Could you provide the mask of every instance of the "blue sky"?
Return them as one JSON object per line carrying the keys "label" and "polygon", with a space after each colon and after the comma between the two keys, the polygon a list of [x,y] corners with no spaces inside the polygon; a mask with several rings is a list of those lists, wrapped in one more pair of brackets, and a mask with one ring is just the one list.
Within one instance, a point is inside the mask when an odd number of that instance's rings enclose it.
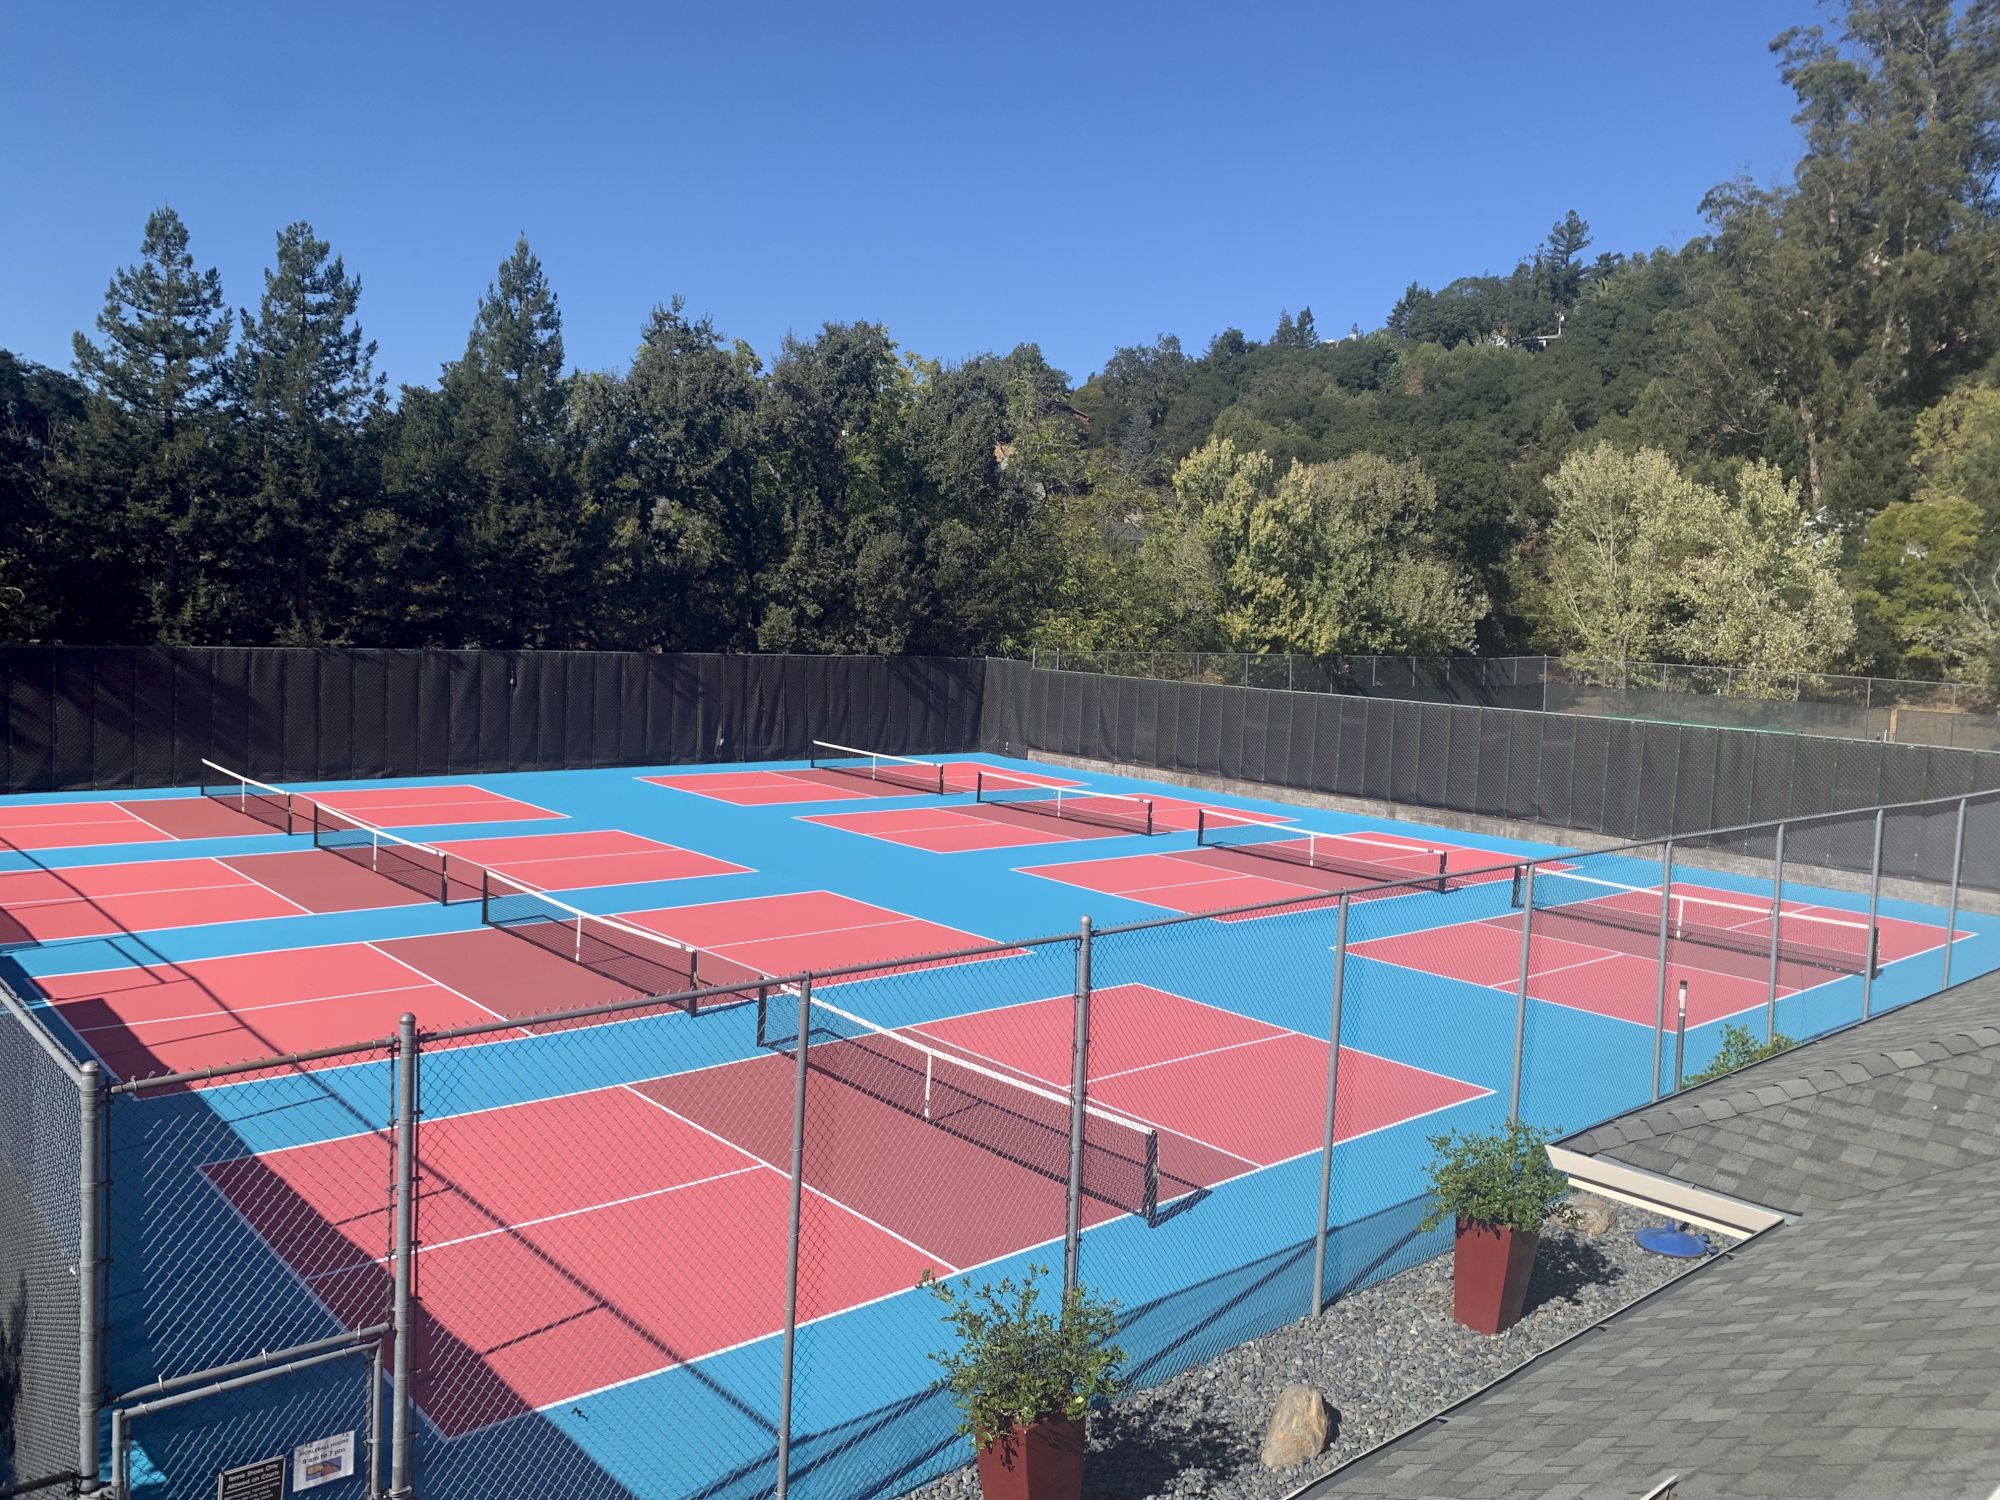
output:
{"label": "blue sky", "polygon": [[1765,44],[1784,27],[1817,19],[1806,0],[1685,0],[1673,6],[1554,0],[1528,7],[1462,3],[984,5],[524,3],[175,3],[16,6],[0,59],[0,347],[66,367],[71,330],[90,324],[112,269],[134,258],[146,212],[170,201],[189,223],[200,263],[220,267],[231,305],[255,305],[277,227],[306,217],[364,281],[361,316],[392,382],[425,382],[461,350],[477,298],[520,230],[527,233],[561,297],[573,365],[622,368],[649,307],[675,293],[768,356],[788,329],[808,335],[825,320],[878,319],[909,349],[950,359],[1031,340],[1079,380],[1120,346],[1176,331],[1192,351],[1230,324],[1265,338],[1281,309],[1310,304],[1323,333],[1378,325],[1404,284],[1509,267],[1571,206],[1593,223],[1598,249],[1644,250],[1698,233],[1701,193],[1734,174],[1782,180],[1797,157],[1789,101]]}

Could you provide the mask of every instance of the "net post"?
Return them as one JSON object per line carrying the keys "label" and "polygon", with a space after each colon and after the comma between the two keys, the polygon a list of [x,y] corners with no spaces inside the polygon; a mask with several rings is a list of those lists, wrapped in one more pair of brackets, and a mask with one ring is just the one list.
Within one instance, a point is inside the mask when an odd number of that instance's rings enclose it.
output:
{"label": "net post", "polygon": [[1874,820],[1867,917],[1866,950],[1863,955],[1864,965],[1861,1004],[1861,1020],[1869,1019],[1871,1012],[1873,983],[1875,975],[1875,948],[1878,920],[1885,810],[1877,807]]}
{"label": "net post", "polygon": [[1529,992],[1530,962],[1535,864],[1529,863],[1523,867],[1522,890],[1522,913],[1516,1012],[1512,1059],[1508,1117],[1510,1125],[1519,1121],[1524,1059],[1526,1017]]}
{"label": "net post", "polygon": [[100,1467],[99,1439],[100,1371],[103,1363],[102,1248],[104,1193],[104,1112],[106,1100],[100,1066],[95,1060],[83,1063],[78,1077],[80,1163],[78,1237],[78,1472],[85,1483],[95,1487]]}
{"label": "net post", "polygon": [[1786,823],[1780,822],[1777,827],[1774,851],[1772,881],[1772,905],[1766,1012],[1766,1043],[1775,1037],[1775,1021],[1779,982],[1785,857]]}
{"label": "net post", "polygon": [[491,926],[491,868],[482,867],[480,885],[481,919],[482,926]]}
{"label": "net post", "polygon": [[1195,831],[1195,842],[1198,848],[1206,845],[1206,807],[1197,807],[1197,815]]}
{"label": "net post", "polygon": [[1309,1317],[1316,1317],[1324,1310],[1325,1265],[1331,1195],[1337,1086],[1349,905],[1349,896],[1343,892],[1338,898],[1330,996],[1329,1049],[1322,1138]]}
{"label": "net post", "polygon": [[1672,895],[1674,871],[1674,842],[1670,839],[1663,844],[1656,980],[1656,1009],[1652,1053],[1651,1099],[1656,1102],[1661,1097],[1661,1079],[1666,1000],[1670,962]]}
{"label": "net post", "polygon": [[803,1168],[811,998],[811,975],[801,978],[798,1003],[798,1031],[795,1058],[791,1144],[786,1283],[776,1442],[776,1483],[774,1500],[788,1500],[796,1338],[803,1179]]}
{"label": "net post", "polygon": [[1438,867],[1437,891],[1441,895],[1447,894],[1449,890],[1449,873],[1448,854],[1446,850],[1441,849],[1437,851]]}
{"label": "net post", "polygon": [[1079,921],[1073,1020],[1073,1031],[1063,1284],[1065,1293],[1074,1289],[1079,1278],[1082,1185],[1084,1164],[1090,1003],[1092,987],[1091,968],[1093,941],[1091,919],[1086,914]]}
{"label": "net post", "polygon": [[294,795],[288,792],[285,798],[285,832],[288,837],[296,833],[296,823],[297,819],[296,806],[297,799]]}
{"label": "net post", "polygon": [[411,1407],[411,1310],[415,1239],[415,1184],[418,1051],[413,1013],[400,1017],[397,1040],[395,1111],[396,1153],[392,1312],[393,1362],[391,1409],[390,1495],[400,1497],[408,1494]]}
{"label": "net post", "polygon": [[755,1012],[755,1043],[760,1049],[769,1045],[768,1014],[768,1006],[770,995],[770,987],[768,983],[761,983],[756,987]]}
{"label": "net post", "polygon": [[450,905],[450,889],[449,854],[441,854],[439,862],[440,891],[440,904]]}
{"label": "net post", "polygon": [[[690,991],[700,989],[699,960],[700,950],[690,944],[685,947],[688,957],[688,983]],[[694,1014],[698,1003],[691,996],[687,1002],[688,1014]]]}
{"label": "net post", "polygon": [[1144,818],[1144,832],[1146,836],[1152,836],[1155,831],[1154,804],[1150,798],[1144,800],[1145,813]]}
{"label": "net post", "polygon": [[1951,986],[1951,969],[1963,865],[1964,838],[1967,819],[1968,798],[1961,798],[1958,803],[1942,961],[1941,989]]}
{"label": "net post", "polygon": [[984,803],[985,780],[983,771],[975,771],[975,802]]}
{"label": "net post", "polygon": [[946,764],[941,760],[937,767],[938,779],[937,795],[942,796],[948,795],[948,782]]}

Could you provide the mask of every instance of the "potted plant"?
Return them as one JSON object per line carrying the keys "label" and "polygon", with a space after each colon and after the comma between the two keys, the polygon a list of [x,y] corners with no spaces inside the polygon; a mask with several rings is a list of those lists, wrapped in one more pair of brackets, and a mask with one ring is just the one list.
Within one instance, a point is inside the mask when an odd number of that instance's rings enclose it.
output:
{"label": "potted plant", "polygon": [[1116,1306],[1079,1286],[1064,1292],[1054,1310],[1044,1305],[1040,1289],[1048,1267],[1032,1264],[1024,1277],[955,1290],[927,1271],[921,1281],[945,1304],[944,1322],[957,1334],[958,1347],[933,1354],[961,1414],[959,1430],[975,1442],[980,1487],[985,1500],[1075,1500],[1081,1495],[1086,1415],[1093,1402],[1117,1395],[1123,1352],[1113,1341],[1118,1332]]}
{"label": "potted plant", "polygon": [[1552,1134],[1515,1122],[1493,1132],[1456,1132],[1431,1138],[1430,1190],[1435,1200],[1421,1227],[1427,1231],[1448,1219],[1454,1220],[1454,1318],[1460,1323],[1485,1335],[1499,1335],[1519,1320],[1543,1225],[1553,1216],[1559,1220],[1568,1212],[1560,1206],[1569,1189],[1568,1179],[1552,1165],[1545,1147]]}

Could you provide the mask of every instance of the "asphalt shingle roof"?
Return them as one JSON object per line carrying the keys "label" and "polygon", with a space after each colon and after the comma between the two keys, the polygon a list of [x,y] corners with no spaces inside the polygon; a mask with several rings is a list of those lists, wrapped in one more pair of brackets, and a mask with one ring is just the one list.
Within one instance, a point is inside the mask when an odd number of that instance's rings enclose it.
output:
{"label": "asphalt shingle roof", "polygon": [[1429,1500],[1433,1497],[1637,1498],[1677,1474],[1676,1500],[1765,1495],[1814,1500],[1986,1500],[2000,1483],[2000,1036],[2000,976],[1985,977],[1571,1138],[1565,1145],[1801,1214],[1527,1367],[1466,1405],[1338,1471],[1310,1492],[1334,1500]]}

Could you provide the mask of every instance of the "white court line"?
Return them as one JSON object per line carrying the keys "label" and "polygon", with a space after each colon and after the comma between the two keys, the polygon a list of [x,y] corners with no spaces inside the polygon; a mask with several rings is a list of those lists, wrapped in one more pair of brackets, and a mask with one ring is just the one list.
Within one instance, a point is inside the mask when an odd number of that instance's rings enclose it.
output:
{"label": "white court line", "polygon": [[[854,1218],[955,1273],[958,1269],[955,1264],[882,1224],[843,1201],[807,1182],[801,1185],[808,1191]],[[629,1085],[624,1085],[641,1099],[689,1127],[748,1157],[755,1164],[790,1182],[790,1174],[731,1140],[672,1109],[660,1101],[639,1093]]]}
{"label": "white court line", "polygon": [[[19,911],[82,903],[92,904],[111,901],[252,887],[267,889],[262,884],[214,859],[186,862],[215,864],[238,879],[201,884],[94,893],[69,889],[64,894],[43,899],[4,900],[5,886],[17,876],[28,877],[45,874],[59,879],[63,871],[29,871],[0,873],[0,910]],[[72,869],[117,869],[119,865],[68,867]]]}
{"label": "white court line", "polygon": [[[375,995],[399,994],[425,987],[416,985],[382,987],[243,1007],[228,1007],[181,1015],[149,1018],[143,1021],[122,1020],[91,1027],[71,1027],[80,1033],[119,1030],[135,1033],[142,1028],[204,1020],[224,1019],[305,1005],[321,1004],[330,1001],[349,1002]],[[75,1004],[105,1003],[104,996],[76,996],[49,1002],[58,1010]]]}
{"label": "white court line", "polygon": [[[759,1162],[705,1177],[676,1183],[610,1200],[589,1204],[528,1219],[496,1224],[489,1228],[447,1239],[423,1242],[416,1247],[416,1254],[421,1255],[595,1212],[625,1206],[757,1171],[765,1164]],[[308,1281],[318,1281],[360,1270],[390,1264],[394,1257],[391,1252],[311,1273],[304,1278]],[[460,1190],[452,1186],[442,1186],[430,1197],[457,1194]],[[391,1206],[385,1202],[377,1211],[388,1213]]]}
{"label": "white court line", "polygon": [[[518,1022],[518,1018],[510,1017],[496,1010],[454,986],[447,984],[435,976],[379,946],[378,940],[370,940],[363,946],[414,974],[429,984],[454,995],[497,1020],[505,1022]],[[534,1034],[525,1026],[515,1024],[514,1028],[525,1036]]]}

